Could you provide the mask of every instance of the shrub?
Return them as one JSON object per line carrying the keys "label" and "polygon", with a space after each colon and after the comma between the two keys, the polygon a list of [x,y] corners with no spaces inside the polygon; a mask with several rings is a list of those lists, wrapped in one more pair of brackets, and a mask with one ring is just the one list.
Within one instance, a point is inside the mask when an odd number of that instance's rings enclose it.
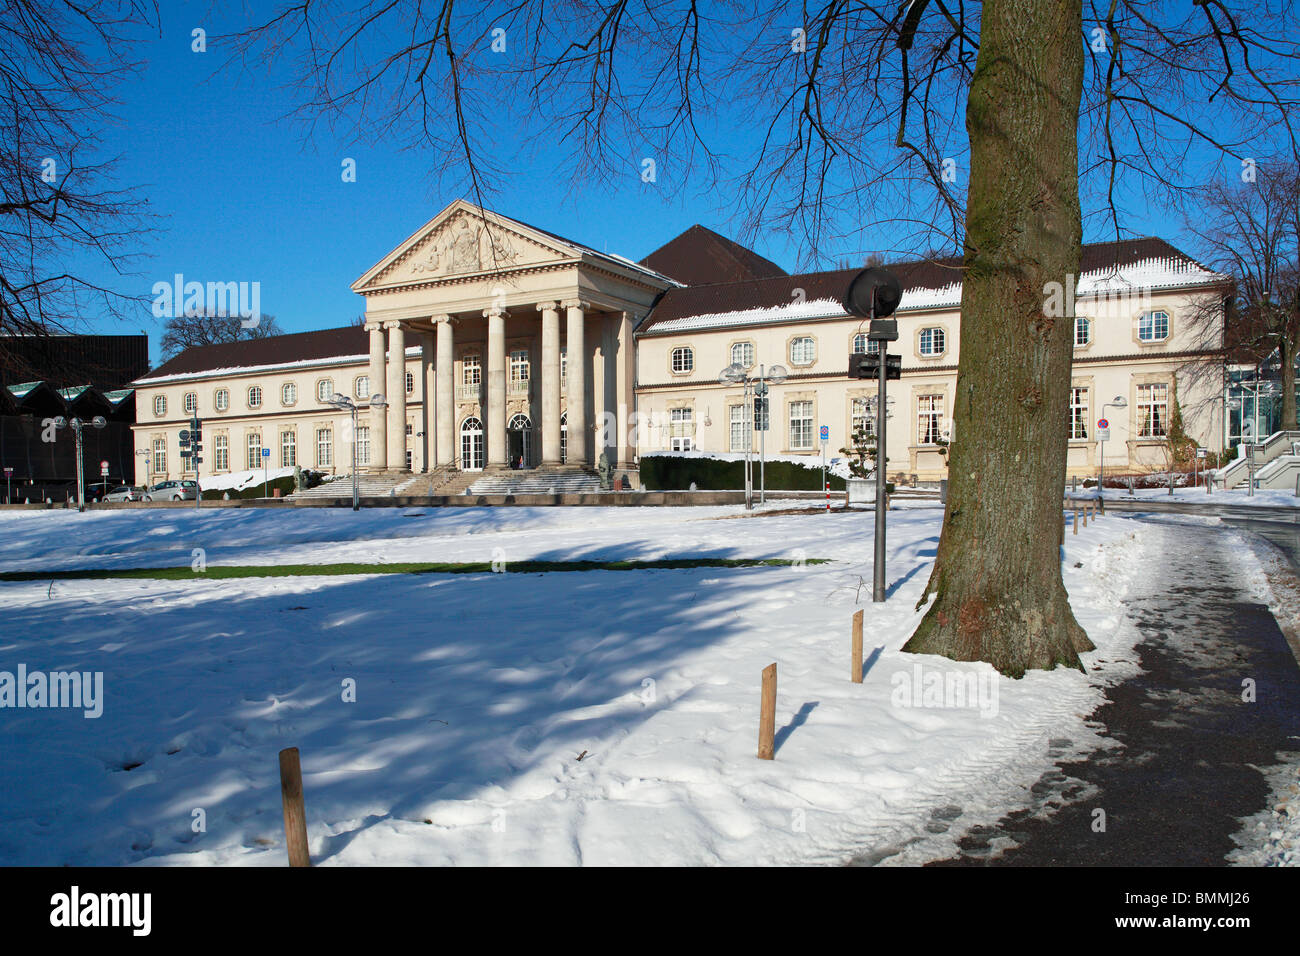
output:
{"label": "shrub", "polygon": [[[744,488],[744,460],[732,461],[700,457],[654,455],[642,458],[640,462],[640,475],[642,487],[647,490],[686,490],[694,483],[699,490],[740,490]],[[770,490],[821,490],[821,468],[809,468],[791,461],[767,461],[765,469],[765,487]],[[827,472],[827,478],[833,490],[845,490],[844,479]],[[757,486],[759,470],[757,460],[754,465],[754,479]]]}

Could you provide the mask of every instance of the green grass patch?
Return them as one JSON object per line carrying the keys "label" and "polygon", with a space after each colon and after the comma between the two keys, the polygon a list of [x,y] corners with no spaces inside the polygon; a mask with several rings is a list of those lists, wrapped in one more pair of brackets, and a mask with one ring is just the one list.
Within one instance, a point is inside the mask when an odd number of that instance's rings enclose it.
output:
{"label": "green grass patch", "polygon": [[[227,566],[213,565],[199,573],[189,566],[156,568],[111,569],[80,569],[44,571],[0,572],[0,581],[135,579],[176,580],[204,577],[213,579],[374,574],[467,574],[494,573],[492,562],[401,562],[397,563],[353,563]],[[801,562],[789,559],[682,558],[678,559],[607,561],[586,560],[572,561],[524,561],[503,563],[499,571],[507,573],[540,573],[586,571],[624,571],[716,568],[788,567],[798,564],[827,564],[829,559],[808,558]]]}

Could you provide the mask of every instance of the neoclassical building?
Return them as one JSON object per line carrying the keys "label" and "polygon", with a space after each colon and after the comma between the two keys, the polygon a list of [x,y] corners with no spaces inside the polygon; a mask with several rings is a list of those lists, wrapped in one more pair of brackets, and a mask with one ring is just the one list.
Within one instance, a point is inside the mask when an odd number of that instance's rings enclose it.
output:
{"label": "neoclassical building", "polygon": [[[365,302],[365,324],[187,350],[137,381],[137,482],[184,477],[177,436],[194,412],[204,421],[203,477],[269,465],[349,473],[354,451],[361,469],[399,484],[427,473],[441,485],[519,466],[541,472],[593,467],[601,456],[634,479],[639,456],[664,450],[741,453],[759,444],[741,386],[719,383],[718,372],[734,362],[751,373],[782,364],[789,376],[770,391],[770,426],[763,443],[768,454],[822,456],[821,427],[833,458],[872,411],[876,383],[848,379],[849,354],[869,349],[865,323],[846,314],[839,302],[854,270],[789,275],[777,265],[699,225],[637,262],[590,247],[458,200],[415,231],[350,286]],[[1070,403],[1061,420],[1070,437],[1069,470],[1093,475],[1102,459],[1097,421],[1108,418],[1105,467],[1122,471],[1160,468],[1174,401],[1184,410],[1187,430],[1212,450],[1222,449],[1225,433],[1217,385],[1183,375],[1190,363],[1213,361],[1218,344],[1203,326],[1229,288],[1226,280],[1157,238],[1087,246],[1076,286],[1075,357]],[[928,261],[893,265],[905,289],[899,317],[902,379],[889,383],[889,474],[928,482],[947,474],[941,448],[950,427],[960,341],[960,262]],[[357,427],[329,401],[338,392],[360,407]],[[1106,408],[1119,395],[1127,407]]]}

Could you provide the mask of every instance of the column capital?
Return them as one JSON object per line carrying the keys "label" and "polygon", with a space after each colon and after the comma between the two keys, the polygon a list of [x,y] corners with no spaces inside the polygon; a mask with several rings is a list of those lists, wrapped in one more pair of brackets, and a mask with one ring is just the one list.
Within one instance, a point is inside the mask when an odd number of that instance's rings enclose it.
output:
{"label": "column capital", "polygon": [[507,310],[503,307],[494,305],[482,310],[482,314],[484,318],[503,317],[507,314]]}
{"label": "column capital", "polygon": [[383,322],[378,320],[374,321],[366,321],[364,325],[365,331],[370,332],[381,331],[384,326]]}
{"label": "column capital", "polygon": [[588,312],[592,307],[591,302],[580,298],[572,298],[561,301],[561,306],[566,309],[581,309]]}
{"label": "column capital", "polygon": [[436,325],[451,323],[455,321],[454,316],[444,313],[431,316],[431,321]]}
{"label": "column capital", "polygon": [[394,329],[405,328],[405,323],[401,320],[389,320],[383,322],[383,327],[390,330]]}
{"label": "column capital", "polygon": [[541,302],[537,303],[536,308],[538,312],[555,311],[558,309],[558,304],[554,299],[549,301]]}

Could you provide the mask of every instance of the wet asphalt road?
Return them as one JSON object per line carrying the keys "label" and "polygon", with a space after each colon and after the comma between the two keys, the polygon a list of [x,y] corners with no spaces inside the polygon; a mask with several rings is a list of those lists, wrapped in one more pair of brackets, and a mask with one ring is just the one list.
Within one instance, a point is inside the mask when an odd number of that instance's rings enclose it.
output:
{"label": "wet asphalt road", "polygon": [[[1119,747],[1096,751],[1079,760],[1063,759],[1032,788],[1034,804],[1004,816],[996,825],[972,827],[959,838],[960,856],[930,865],[1101,865],[1200,866],[1223,865],[1241,819],[1265,808],[1270,792],[1258,768],[1276,764],[1278,752],[1300,751],[1300,667],[1271,613],[1242,589],[1221,528],[1188,525],[1174,528],[1155,518],[1168,531],[1170,544],[1163,559],[1165,591],[1130,601],[1129,614],[1146,636],[1138,648],[1143,673],[1107,691],[1107,701],[1090,716]],[[1294,564],[1300,551],[1300,523],[1248,515],[1241,520],[1285,549]],[[1242,700],[1244,678],[1254,680],[1256,701]],[[1052,741],[1058,755],[1069,751],[1070,740]],[[1096,832],[1097,809],[1105,811],[1105,832]]]}

